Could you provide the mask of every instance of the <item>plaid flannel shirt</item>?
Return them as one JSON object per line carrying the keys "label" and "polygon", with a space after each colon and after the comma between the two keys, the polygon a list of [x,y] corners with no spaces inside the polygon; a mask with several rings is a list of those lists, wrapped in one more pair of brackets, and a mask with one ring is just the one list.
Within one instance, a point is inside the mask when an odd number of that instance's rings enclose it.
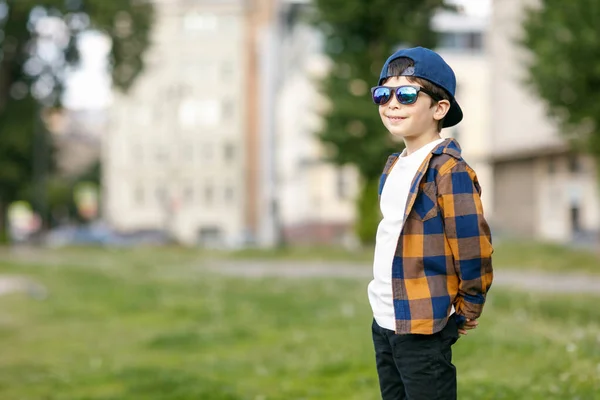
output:
{"label": "plaid flannel shirt", "polygon": [[[462,158],[460,146],[454,139],[446,139],[431,152],[420,167],[412,183],[405,211],[405,222],[399,237],[392,265],[392,284],[396,325],[396,333],[433,334],[444,328],[452,305],[455,305],[455,317],[460,326],[466,318],[477,319],[481,314],[485,299],[493,279],[491,256],[493,252],[490,229],[484,218],[480,197],[481,189],[475,173]],[[389,157],[380,180],[379,191],[380,196],[386,179],[399,156],[398,152]]]}

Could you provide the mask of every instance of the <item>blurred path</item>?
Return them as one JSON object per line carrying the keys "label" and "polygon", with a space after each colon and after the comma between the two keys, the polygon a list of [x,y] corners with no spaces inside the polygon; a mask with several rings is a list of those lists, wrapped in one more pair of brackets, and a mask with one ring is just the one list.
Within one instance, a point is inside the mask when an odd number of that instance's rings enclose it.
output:
{"label": "blurred path", "polygon": [[[201,259],[170,261],[168,257],[161,261],[156,262],[181,267],[183,273],[193,273],[193,271],[208,271],[243,277],[256,277],[307,278],[332,277],[363,280],[366,284],[372,277],[372,267],[367,263],[336,261],[263,260]],[[600,267],[597,275],[581,273],[572,274],[537,271],[522,271],[517,268],[505,269],[496,268],[495,272],[494,287],[499,286],[523,290],[553,293],[573,293],[600,294]],[[75,252],[71,255],[34,249],[9,250],[0,248],[0,260],[17,264],[55,266],[67,265],[78,267],[97,268],[108,271],[119,268],[112,253],[96,254],[91,258],[84,252]],[[15,292],[26,292],[34,296],[43,298],[46,294],[46,289],[41,285],[22,276],[0,275],[0,295]],[[123,262],[134,262],[129,259]]]}
{"label": "blurred path", "polygon": [[[366,265],[326,262],[268,261],[241,261],[220,261],[211,263],[209,267],[211,271],[235,276],[250,277],[316,278],[323,277],[354,278],[368,280],[372,277],[372,269]],[[511,287],[515,289],[554,293],[575,293],[600,294],[600,275],[570,274],[528,271],[524,272],[517,269],[507,270],[500,270],[495,270],[494,286]]]}
{"label": "blurred path", "polygon": [[3,295],[16,292],[24,292],[33,297],[38,298],[42,298],[46,297],[46,288],[43,286],[27,278],[16,276],[0,275],[0,296]]}

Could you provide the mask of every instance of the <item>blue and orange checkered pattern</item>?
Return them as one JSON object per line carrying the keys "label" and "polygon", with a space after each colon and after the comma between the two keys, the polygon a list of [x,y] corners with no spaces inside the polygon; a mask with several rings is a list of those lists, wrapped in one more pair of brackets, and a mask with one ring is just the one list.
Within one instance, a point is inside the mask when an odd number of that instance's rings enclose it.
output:
{"label": "blue and orange checkered pattern", "polygon": [[[493,252],[490,229],[484,218],[480,196],[481,190],[475,173],[462,158],[460,146],[454,139],[446,139],[431,152],[420,167],[412,183],[406,206],[405,221],[398,242],[392,265],[392,283],[397,333],[431,334],[440,331],[445,325],[453,304],[460,323],[466,318],[477,319],[481,314],[487,293],[493,280],[493,274],[491,258]],[[379,189],[381,193],[387,177],[398,157],[398,153],[389,157],[380,181]]]}

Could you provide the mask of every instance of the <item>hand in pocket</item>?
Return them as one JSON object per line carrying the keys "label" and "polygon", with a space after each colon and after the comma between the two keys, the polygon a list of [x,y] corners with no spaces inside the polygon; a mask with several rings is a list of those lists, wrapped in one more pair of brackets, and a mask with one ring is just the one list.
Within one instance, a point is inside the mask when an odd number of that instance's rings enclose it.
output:
{"label": "hand in pocket", "polygon": [[466,335],[468,334],[467,330],[475,329],[478,325],[478,321],[476,320],[466,319],[466,321],[462,327],[458,329],[460,335]]}

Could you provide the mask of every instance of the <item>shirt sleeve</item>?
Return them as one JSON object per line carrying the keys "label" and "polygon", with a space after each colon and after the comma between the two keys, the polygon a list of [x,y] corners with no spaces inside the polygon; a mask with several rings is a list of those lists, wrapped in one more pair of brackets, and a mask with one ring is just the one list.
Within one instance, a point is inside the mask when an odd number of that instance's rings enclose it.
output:
{"label": "shirt sleeve", "polygon": [[459,279],[458,293],[454,303],[459,320],[466,318],[476,319],[481,315],[487,292],[490,288],[493,280],[492,257],[493,250],[490,229],[484,217],[480,195],[481,191],[475,172],[463,161],[459,161],[447,172],[439,175],[438,192],[438,203],[444,219],[445,232],[453,258],[455,270]]}

